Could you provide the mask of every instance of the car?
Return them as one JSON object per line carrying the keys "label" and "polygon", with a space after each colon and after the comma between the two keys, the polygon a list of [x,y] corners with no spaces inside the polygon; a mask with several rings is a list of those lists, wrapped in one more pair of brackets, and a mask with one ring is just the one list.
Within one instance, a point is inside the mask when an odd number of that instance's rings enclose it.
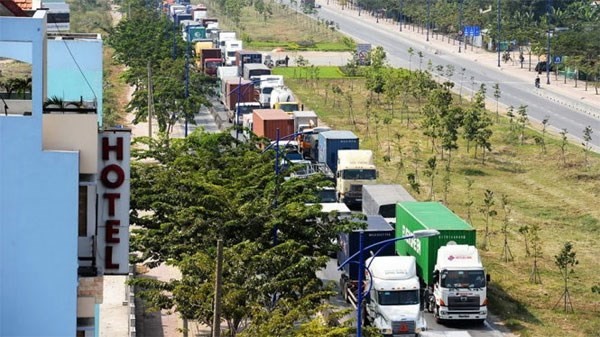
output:
{"label": "car", "polygon": [[320,4],[316,4],[315,3],[314,8],[317,9],[321,8],[321,5]]}
{"label": "car", "polygon": [[[539,61],[535,68],[535,71],[539,73],[548,71],[547,66],[547,62],[545,61],[541,61],[540,63]],[[549,71],[554,71],[554,65],[550,63],[550,67]]]}

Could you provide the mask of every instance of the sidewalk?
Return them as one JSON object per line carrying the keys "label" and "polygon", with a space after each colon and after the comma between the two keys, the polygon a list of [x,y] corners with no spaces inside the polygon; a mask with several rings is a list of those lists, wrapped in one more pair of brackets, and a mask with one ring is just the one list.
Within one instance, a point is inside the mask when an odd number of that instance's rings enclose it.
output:
{"label": "sidewalk", "polygon": [[[498,68],[498,54],[494,52],[489,52],[477,47],[468,46],[466,49],[463,43],[460,54],[458,51],[458,41],[453,41],[439,35],[432,35],[430,30],[429,41],[426,41],[426,30],[419,32],[411,26],[403,26],[401,32],[397,22],[390,20],[382,19],[378,20],[367,12],[363,10],[358,16],[358,11],[345,7],[343,13],[359,20],[377,25],[402,37],[418,43],[426,50],[433,53],[449,55],[485,65],[491,71],[497,73],[502,82],[513,81],[523,82],[523,85],[533,87],[535,78],[537,74],[534,70],[537,60],[536,56],[531,57],[531,71],[529,71],[529,57],[525,54],[525,61],[522,69],[518,61],[518,55],[512,55],[514,60],[504,63],[502,60]],[[542,73],[540,77],[542,85],[541,89],[536,90],[536,94],[583,113],[589,114],[600,119],[600,95],[596,95],[593,83],[588,83],[588,89],[586,92],[584,81],[579,81],[576,89],[574,80],[569,79],[564,84],[564,77],[555,78],[554,72],[550,74],[550,85],[546,85],[546,73]],[[323,7],[338,12],[342,11],[341,6],[334,1],[321,0],[317,2]],[[487,90],[492,90],[490,85]]]}

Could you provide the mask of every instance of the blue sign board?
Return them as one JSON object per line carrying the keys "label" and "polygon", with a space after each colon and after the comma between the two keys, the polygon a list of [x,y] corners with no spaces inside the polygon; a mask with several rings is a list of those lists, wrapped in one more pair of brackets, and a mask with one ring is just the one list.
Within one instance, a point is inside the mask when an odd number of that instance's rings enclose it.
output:
{"label": "blue sign board", "polygon": [[472,35],[473,33],[473,26],[465,26],[464,32],[466,37],[474,36]]}
{"label": "blue sign board", "polygon": [[473,26],[473,36],[479,36],[481,35],[480,26]]}
{"label": "blue sign board", "polygon": [[562,63],[562,56],[554,56],[554,62],[555,64],[559,64]]}

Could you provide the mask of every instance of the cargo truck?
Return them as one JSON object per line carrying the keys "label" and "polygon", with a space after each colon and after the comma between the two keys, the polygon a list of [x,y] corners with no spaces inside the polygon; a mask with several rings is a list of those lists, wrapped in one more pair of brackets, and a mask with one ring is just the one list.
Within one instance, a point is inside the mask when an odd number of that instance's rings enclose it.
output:
{"label": "cargo truck", "polygon": [[244,71],[244,65],[254,63],[258,64],[262,64],[262,53],[254,51],[244,50],[239,50],[235,52],[235,65],[238,66],[238,75],[243,77]]}
{"label": "cargo truck", "polygon": [[229,111],[235,111],[235,104],[239,102],[255,102],[257,97],[256,92],[251,82],[242,79],[238,77],[232,78],[226,78],[221,87],[222,102]]}
{"label": "cargo truck", "polygon": [[240,40],[226,40],[224,46],[221,46],[222,52],[224,55],[225,61],[227,66],[236,66],[236,72],[239,73],[239,70],[236,64],[236,53],[241,50],[242,50],[243,46],[243,42]]}
{"label": "cargo truck", "polygon": [[242,102],[240,103],[236,103],[233,111],[228,111],[228,119],[230,123],[234,123],[235,125],[242,124],[245,115],[251,115],[255,109],[260,109],[262,108],[258,102]]}
{"label": "cargo truck", "polygon": [[252,78],[256,86],[259,90],[259,101],[262,107],[266,108],[270,108],[270,98],[272,90],[277,87],[283,86],[284,84],[283,75],[263,75]]}
{"label": "cargo truck", "polygon": [[365,312],[365,324],[377,327],[383,336],[418,336],[422,331],[426,330],[427,326],[420,304],[420,283],[416,273],[416,259],[411,256],[377,256],[368,258],[365,262],[369,272],[365,273],[366,289],[370,291],[366,297]]}
{"label": "cargo truck", "polygon": [[476,239],[476,233],[475,229],[439,202],[407,202],[398,202],[396,209],[396,237],[410,235],[419,230],[433,229],[438,231],[440,235],[424,238],[403,240],[396,242],[396,253],[401,256],[415,256],[417,264],[417,273],[425,286],[424,293],[424,304],[428,311],[433,313],[436,320],[475,320],[479,322],[484,322],[487,316],[487,283],[491,279],[485,272],[478,252],[475,245]]}
{"label": "cargo truck", "polygon": [[403,186],[394,184],[374,184],[370,185],[364,185],[362,189],[362,212],[366,215],[382,215],[387,221],[395,226],[396,220],[396,203],[404,201],[416,201],[411,195]]}
{"label": "cargo truck", "polygon": [[208,76],[216,77],[217,73],[217,68],[223,65],[221,50],[218,48],[205,48],[201,50],[200,62],[201,60],[201,71]]}
{"label": "cargo truck", "polygon": [[280,139],[293,133],[293,118],[281,109],[257,109],[253,111],[252,125],[252,131],[258,136],[267,138],[271,140],[277,140],[277,130],[279,130],[279,137]]}
{"label": "cargo truck", "polygon": [[[366,223],[366,229],[359,229],[346,233],[340,233],[338,236],[338,243],[340,247],[337,253],[337,262],[338,266],[359,251],[360,244],[359,241],[361,231],[364,231],[363,242],[363,248],[395,237],[394,230],[381,216],[367,216],[365,220],[355,219],[352,221]],[[342,267],[340,279],[340,291],[344,300],[356,304],[358,285],[358,278],[359,264],[350,262],[346,264]],[[378,256],[395,256],[393,244],[381,247],[382,249]],[[364,256],[369,256],[367,252]],[[358,262],[358,257],[355,261]]]}
{"label": "cargo truck", "polygon": [[271,69],[261,63],[261,64],[255,63],[257,64],[246,64],[244,67],[243,78],[247,80],[252,80],[252,77],[254,77],[266,75],[271,75]]}
{"label": "cargo truck", "polygon": [[344,131],[332,130],[318,133],[318,162],[326,164],[334,174],[337,172],[338,150],[353,149],[359,149],[359,139],[352,131]]}
{"label": "cargo truck", "polygon": [[373,152],[370,150],[355,150],[338,150],[337,157],[338,157],[336,171],[336,187],[338,195],[338,201],[343,202],[351,206],[360,206],[362,202],[362,191],[363,185],[374,184],[377,178],[377,171],[373,157]]}

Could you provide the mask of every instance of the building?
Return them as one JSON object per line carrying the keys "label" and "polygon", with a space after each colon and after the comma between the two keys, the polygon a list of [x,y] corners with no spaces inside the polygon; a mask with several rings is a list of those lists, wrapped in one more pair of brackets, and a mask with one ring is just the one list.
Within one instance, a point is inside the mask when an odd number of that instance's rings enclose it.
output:
{"label": "building", "polygon": [[101,109],[102,95],[102,39],[93,35],[47,35],[47,11],[41,10],[24,16],[5,0],[0,0],[0,57],[0,61],[17,60],[31,65],[31,99],[15,99],[1,93],[0,110],[0,336],[98,336],[99,305],[102,301],[102,287],[104,275],[126,275],[129,271],[128,261],[129,241],[129,157],[130,131],[126,129],[103,129]]}

